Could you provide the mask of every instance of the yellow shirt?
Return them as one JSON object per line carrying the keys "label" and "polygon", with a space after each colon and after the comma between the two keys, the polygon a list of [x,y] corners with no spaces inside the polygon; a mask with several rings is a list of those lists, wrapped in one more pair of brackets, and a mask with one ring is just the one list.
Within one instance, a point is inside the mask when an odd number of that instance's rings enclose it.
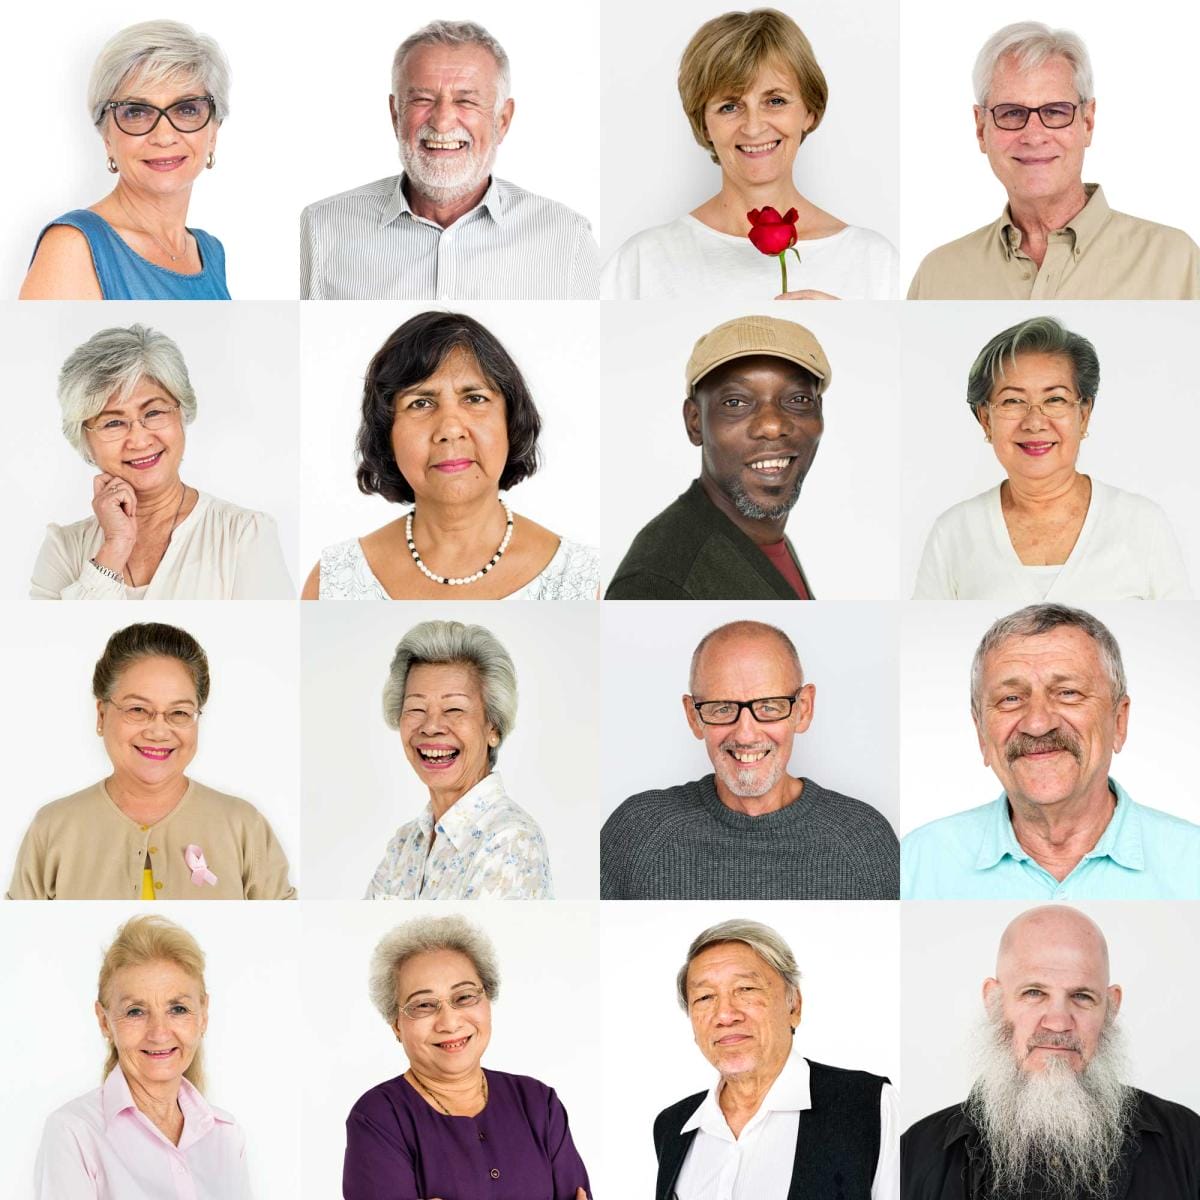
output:
{"label": "yellow shirt", "polygon": [[910,300],[1012,299],[1017,300],[1187,300],[1200,298],[1200,249],[1185,232],[1110,210],[1099,184],[1086,184],[1089,198],[1083,210],[1062,229],[1050,234],[1046,254],[1040,269],[1021,249],[1022,232],[1012,223],[1008,207],[996,222],[932,251],[922,262],[907,293]]}

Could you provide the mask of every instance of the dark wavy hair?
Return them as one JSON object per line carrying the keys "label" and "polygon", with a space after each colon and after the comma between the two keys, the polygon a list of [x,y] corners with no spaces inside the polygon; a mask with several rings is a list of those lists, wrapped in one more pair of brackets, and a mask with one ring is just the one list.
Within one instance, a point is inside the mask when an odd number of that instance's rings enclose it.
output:
{"label": "dark wavy hair", "polygon": [[541,419],[520,370],[498,339],[483,324],[464,314],[431,311],[418,314],[397,328],[372,358],[364,383],[361,422],[356,441],[358,488],[365,494],[378,494],[395,504],[415,501],[413,490],[396,465],[391,443],[395,395],[427,379],[437,371],[451,352],[458,349],[473,355],[488,383],[504,396],[509,448],[508,457],[498,486],[506,491],[534,473],[539,466],[538,441]]}

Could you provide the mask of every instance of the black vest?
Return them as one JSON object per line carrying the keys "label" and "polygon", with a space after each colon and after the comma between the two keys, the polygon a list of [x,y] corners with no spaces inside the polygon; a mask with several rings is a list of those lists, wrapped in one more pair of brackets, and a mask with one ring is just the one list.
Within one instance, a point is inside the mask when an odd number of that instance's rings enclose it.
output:
{"label": "black vest", "polygon": [[[788,1200],[868,1200],[880,1152],[880,1092],[886,1078],[862,1072],[831,1067],[809,1061],[811,1108],[800,1112],[798,1136]],[[700,1105],[706,1094],[702,1091],[660,1112],[654,1123],[654,1141],[659,1164],[655,1200],[671,1200],[672,1190],[696,1131],[681,1133],[682,1126]]]}

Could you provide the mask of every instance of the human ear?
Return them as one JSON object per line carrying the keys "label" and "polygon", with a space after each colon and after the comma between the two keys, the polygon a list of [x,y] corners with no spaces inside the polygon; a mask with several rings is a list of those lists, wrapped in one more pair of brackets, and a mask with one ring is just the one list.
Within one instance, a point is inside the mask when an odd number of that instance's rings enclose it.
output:
{"label": "human ear", "polygon": [[689,395],[684,401],[682,410],[685,427],[690,442],[695,446],[703,445],[701,414],[699,404],[693,396]]}

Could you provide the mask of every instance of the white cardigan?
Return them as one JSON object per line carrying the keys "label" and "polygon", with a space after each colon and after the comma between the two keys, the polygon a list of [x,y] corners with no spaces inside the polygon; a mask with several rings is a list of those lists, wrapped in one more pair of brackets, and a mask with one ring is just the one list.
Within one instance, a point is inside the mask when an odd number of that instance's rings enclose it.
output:
{"label": "white cardigan", "polygon": [[1020,605],[1042,601],[1081,604],[1118,599],[1189,599],[1191,592],[1180,548],[1162,509],[1152,501],[1093,479],[1090,505],[1076,544],[1047,592],[1044,575],[1022,564],[1011,542],[1001,509],[1000,486],[956,505],[939,516],[926,541],[913,599],[985,599]]}

